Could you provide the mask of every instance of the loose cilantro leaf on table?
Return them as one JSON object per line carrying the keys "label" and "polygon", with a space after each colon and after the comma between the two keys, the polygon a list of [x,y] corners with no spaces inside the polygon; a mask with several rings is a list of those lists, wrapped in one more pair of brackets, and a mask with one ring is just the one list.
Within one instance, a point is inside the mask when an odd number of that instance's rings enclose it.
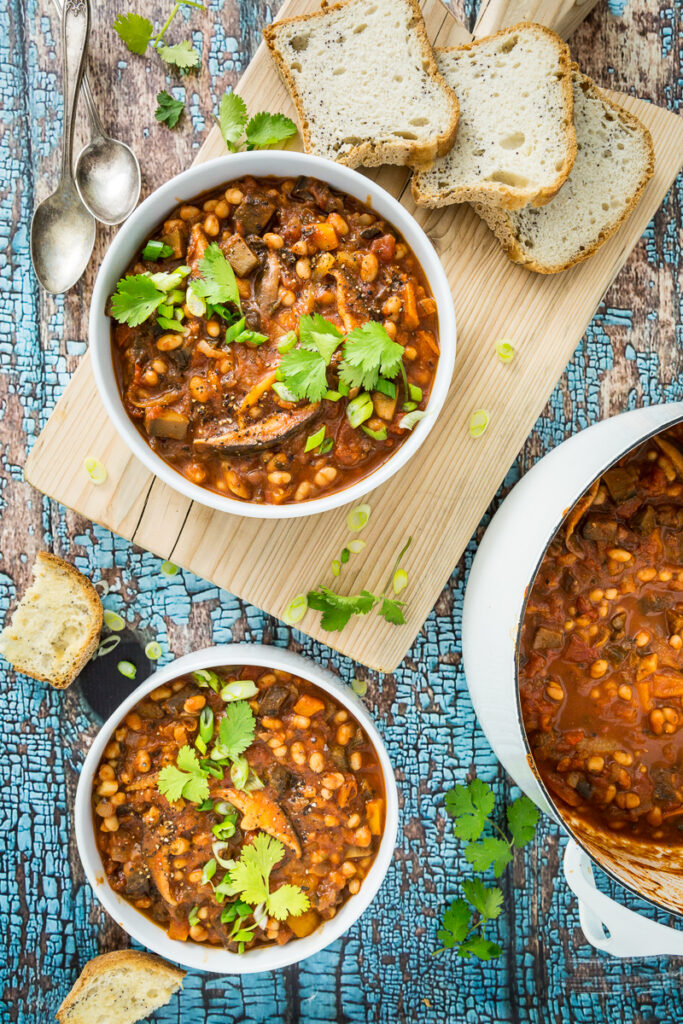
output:
{"label": "loose cilantro leaf on table", "polygon": [[528,797],[522,796],[509,806],[506,812],[508,824],[514,845],[520,848],[526,845],[534,838],[539,815],[538,809]]}
{"label": "loose cilantro leaf on table", "polygon": [[493,810],[495,802],[495,797],[489,785],[476,777],[468,786],[457,785],[446,794],[445,804],[448,814],[455,819],[454,833],[458,838],[468,840],[476,840],[481,836],[489,816]]}
{"label": "loose cilantro leaf on table", "polygon": [[119,14],[115,20],[113,27],[127,47],[132,52],[140,55],[144,54],[153,32],[153,25],[147,18],[135,13]]}
{"label": "loose cilantro leaf on table", "polygon": [[200,804],[209,797],[209,783],[205,773],[200,766],[197,756],[189,746],[185,745],[178,752],[176,765],[166,765],[159,774],[158,781],[158,791],[172,803],[182,798]]}
{"label": "loose cilantro leaf on table", "polygon": [[370,321],[349,332],[346,338],[343,350],[343,360],[340,366],[340,379],[350,387],[359,387],[366,391],[373,390],[381,378],[391,379],[400,372],[404,350],[402,346],[391,339],[383,326],[376,322]]}
{"label": "loose cilantro leaf on table", "polygon": [[219,304],[232,303],[241,310],[239,293],[234,271],[217,243],[213,242],[208,246],[198,266],[200,277],[192,280],[192,290],[212,304]]}
{"label": "loose cilantro leaf on table", "polygon": [[484,837],[481,841],[468,843],[464,852],[466,860],[471,863],[475,871],[485,871],[493,866],[495,876],[499,878],[507,865],[512,859],[512,852],[509,844],[506,840],[494,837]]}
{"label": "loose cilantro leaf on table", "polygon": [[155,112],[156,119],[161,123],[166,123],[171,130],[177,125],[181,115],[184,110],[184,102],[176,99],[163,89],[157,96],[158,107]]}
{"label": "loose cilantro leaf on table", "polygon": [[229,150],[235,150],[243,135],[245,125],[248,117],[246,104],[238,94],[231,91],[225,93],[222,98],[219,109],[218,121],[221,134]]}
{"label": "loose cilantro leaf on table", "polygon": [[344,628],[353,614],[367,614],[377,602],[377,598],[367,590],[363,590],[359,595],[345,596],[337,594],[328,587],[323,586],[317,591],[308,592],[307,598],[309,607],[322,612],[321,623],[322,628],[331,631],[338,631]]}
{"label": "loose cilantro leaf on table", "polygon": [[464,941],[469,931],[472,917],[472,912],[470,907],[464,899],[460,898],[452,901],[444,912],[442,928],[437,931],[437,937],[442,944],[444,949],[449,949]]}
{"label": "loose cilantro leaf on table", "polygon": [[463,889],[466,897],[480,914],[484,921],[493,920],[497,918],[502,910],[503,894],[499,887],[487,888],[481,879],[473,879],[463,882]]}
{"label": "loose cilantro leaf on table", "polygon": [[252,117],[246,127],[246,141],[248,149],[265,148],[276,145],[289,139],[297,133],[297,128],[293,121],[281,113],[273,114],[262,112]]}
{"label": "loose cilantro leaf on table", "polygon": [[165,299],[165,293],[157,288],[153,280],[145,274],[127,275],[118,282],[116,291],[111,300],[111,307],[112,315],[118,322],[127,324],[131,327],[138,326],[148,319]]}
{"label": "loose cilantro leaf on table", "polygon": [[162,60],[181,69],[190,69],[198,66],[200,59],[200,55],[197,49],[193,47],[190,41],[185,40],[171,46],[165,45],[158,46],[157,50]]}
{"label": "loose cilantro leaf on table", "polygon": [[470,956],[474,956],[481,960],[486,961],[498,957],[502,952],[502,948],[496,943],[481,936],[475,935],[461,943],[456,953],[460,957],[467,958]]}
{"label": "loose cilantro leaf on table", "polygon": [[403,607],[405,606],[405,602],[383,597],[378,613],[382,617],[388,622],[395,625],[400,625],[405,624],[405,617],[403,611]]}

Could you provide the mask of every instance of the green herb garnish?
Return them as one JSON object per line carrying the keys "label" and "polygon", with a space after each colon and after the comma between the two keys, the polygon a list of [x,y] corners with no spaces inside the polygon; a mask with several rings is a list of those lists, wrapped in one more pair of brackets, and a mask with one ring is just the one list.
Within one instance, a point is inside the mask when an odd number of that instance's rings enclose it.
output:
{"label": "green herb garnish", "polygon": [[144,55],[150,43],[164,62],[178,68],[181,73],[185,73],[199,64],[201,54],[186,40],[174,45],[166,45],[165,35],[179,10],[184,5],[204,10],[204,6],[194,0],[179,0],[174,6],[158,34],[153,38],[153,25],[148,19],[134,13],[118,15],[112,26],[130,51],[139,55]]}
{"label": "green herb garnish", "polygon": [[116,18],[113,25],[114,29],[131,52],[141,55],[145,53],[146,48],[152,37],[153,25],[147,18],[135,13],[119,14]]}
{"label": "green herb garnish", "polygon": [[268,914],[281,922],[289,916],[298,916],[309,908],[309,899],[300,887],[286,883],[271,893],[269,886],[270,875],[274,866],[284,857],[284,845],[278,840],[263,832],[258,832],[252,843],[243,847],[240,857],[230,872],[230,877],[233,893],[252,906],[264,903]]}
{"label": "green herb garnish", "polygon": [[156,286],[150,276],[143,274],[126,276],[117,283],[117,289],[111,300],[111,306],[112,316],[119,322],[125,323],[132,327],[140,325],[150,317],[164,300],[166,294]]}
{"label": "green herb garnish", "polygon": [[243,144],[248,150],[267,148],[283,142],[296,135],[297,129],[293,121],[281,114],[258,113],[249,120],[245,101],[236,93],[230,91],[225,93],[221,100],[217,119],[222,136],[228,149],[234,152]]}
{"label": "green herb garnish", "polygon": [[175,128],[185,108],[184,101],[176,99],[165,90],[161,90],[157,95],[157,101],[158,105],[155,113],[155,117],[158,122],[164,123],[171,129]]}
{"label": "green herb garnish", "polygon": [[200,804],[209,797],[209,784],[205,771],[201,768],[196,754],[188,745],[184,745],[178,752],[176,765],[166,765],[159,774],[158,781],[158,790],[171,804],[182,798],[194,803]]}
{"label": "green herb garnish", "polygon": [[229,150],[235,151],[243,135],[245,126],[248,119],[247,108],[243,99],[232,90],[224,94],[221,100],[219,109],[218,122],[221,134]]}
{"label": "green herb garnish", "polygon": [[296,396],[297,400],[308,399],[313,402],[318,402],[323,398],[328,388],[326,369],[327,364],[318,351],[312,351],[302,348],[297,348],[284,354],[279,369],[279,374],[288,389]]}
{"label": "green herb garnish", "polygon": [[349,333],[344,343],[343,360],[340,366],[340,379],[351,387],[360,387],[367,391],[374,389],[381,378],[394,378],[399,372],[402,365],[403,347],[391,339],[384,327],[377,322],[369,321]]}
{"label": "green herb garnish", "polygon": [[204,298],[211,304],[221,304],[230,303],[234,305],[241,311],[240,298],[234,271],[218,245],[214,242],[209,245],[198,265],[200,276],[192,281],[192,287],[195,294]]}

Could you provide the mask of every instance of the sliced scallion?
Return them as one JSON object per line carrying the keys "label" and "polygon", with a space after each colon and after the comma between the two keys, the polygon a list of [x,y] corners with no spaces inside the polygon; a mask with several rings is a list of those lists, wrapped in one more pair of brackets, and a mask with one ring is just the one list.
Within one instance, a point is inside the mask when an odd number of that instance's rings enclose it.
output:
{"label": "sliced scallion", "polygon": [[150,261],[168,257],[173,255],[173,248],[160,240],[150,239],[141,253],[142,259]]}
{"label": "sliced scallion", "polygon": [[249,764],[245,757],[240,757],[231,765],[230,772],[230,776],[234,786],[238,789],[243,789],[247,782],[249,775]]}
{"label": "sliced scallion", "polygon": [[164,575],[169,577],[173,577],[177,574],[179,570],[178,566],[169,561],[163,561],[160,567],[160,572]]}
{"label": "sliced scallion", "polygon": [[297,334],[293,331],[289,331],[278,341],[276,347],[279,353],[285,354],[293,349],[297,343]]}
{"label": "sliced scallion", "polygon": [[313,450],[321,445],[325,439],[326,426],[322,426],[316,433],[308,437],[305,444],[304,452],[308,452]]}
{"label": "sliced scallion", "polygon": [[375,430],[363,425],[361,429],[370,437],[374,440],[379,441],[383,441],[387,439],[387,429],[383,425],[380,429]]}
{"label": "sliced scallion", "polygon": [[405,589],[408,584],[408,574],[404,569],[400,568],[394,572],[392,580],[392,589],[396,595],[400,594]]}
{"label": "sliced scallion", "polygon": [[350,551],[348,547],[344,547],[340,554],[341,564],[345,564],[349,561],[350,555]]}
{"label": "sliced scallion", "polygon": [[229,848],[229,844],[224,841],[214,841],[212,844],[212,850],[215,859],[220,866],[228,870],[234,867],[235,861],[231,859],[223,858],[222,853]]}
{"label": "sliced scallion", "polygon": [[112,631],[119,632],[125,628],[125,620],[117,613],[111,610],[107,609],[104,611],[103,620],[105,625]]}
{"label": "sliced scallion", "polygon": [[374,408],[371,396],[369,394],[362,392],[350,401],[347,406],[346,414],[351,427],[356,428],[373,415]]}
{"label": "sliced scallion", "polygon": [[258,332],[248,330],[250,331],[244,331],[235,339],[237,343],[241,343],[253,348],[261,345],[268,341],[268,336],[262,334]]}
{"label": "sliced scallion", "polygon": [[297,396],[283,383],[277,380],[272,386],[272,390],[277,394],[280,399],[286,402],[295,403],[298,401]]}
{"label": "sliced scallion", "polygon": [[135,665],[129,661],[123,661],[118,662],[117,668],[120,673],[127,678],[131,679],[135,679],[137,673],[137,669]]}
{"label": "sliced scallion", "polygon": [[189,312],[192,316],[199,317],[204,316],[206,312],[206,303],[204,299],[195,293],[191,284],[187,289],[185,303]]}
{"label": "sliced scallion", "polygon": [[392,381],[380,378],[377,383],[375,390],[393,399],[396,395],[396,384]]}
{"label": "sliced scallion", "polygon": [[341,564],[339,560],[336,559],[331,562],[331,569],[334,576],[337,577],[341,574]]}
{"label": "sliced scallion", "polygon": [[203,669],[192,672],[192,676],[200,687],[209,687],[218,693],[223,684],[221,680],[216,673],[210,670]]}
{"label": "sliced scallion", "polygon": [[162,656],[162,647],[158,642],[152,641],[147,644],[144,650],[145,655],[149,660],[156,661]]}
{"label": "sliced scallion", "polygon": [[185,300],[185,292],[181,289],[173,289],[168,293],[167,297],[169,303],[175,306],[179,305],[184,304]]}
{"label": "sliced scallion", "polygon": [[258,688],[253,680],[234,680],[221,689],[220,695],[224,701],[228,702],[236,700],[246,700],[256,696],[258,692]]}
{"label": "sliced scallion", "polygon": [[216,859],[212,858],[203,866],[201,882],[204,886],[212,879],[216,872],[217,868],[217,863]]}
{"label": "sliced scallion", "polygon": [[96,658],[105,656],[113,651],[121,643],[121,638],[116,635],[110,635],[100,643],[93,657],[93,661]]}
{"label": "sliced scallion", "polygon": [[416,409],[407,413],[401,419],[398,424],[400,428],[412,430],[417,423],[427,415],[426,410]]}
{"label": "sliced scallion", "polygon": [[339,391],[331,390],[327,390],[323,396],[323,399],[334,402],[338,402],[341,398],[343,394]]}
{"label": "sliced scallion", "polygon": [[210,706],[205,706],[201,712],[199,722],[199,733],[203,742],[207,744],[212,740],[214,733],[214,713]]}
{"label": "sliced scallion", "polygon": [[326,437],[320,446],[319,452],[320,456],[326,454],[333,449],[334,445],[334,440],[330,437]]}
{"label": "sliced scallion", "polygon": [[174,316],[174,306],[162,303],[157,307],[157,313],[161,315],[162,317],[171,318]]}
{"label": "sliced scallion", "polygon": [[495,348],[498,358],[504,363],[509,363],[514,359],[515,353],[515,348],[509,340],[505,339],[500,339],[496,344]]}
{"label": "sliced scallion", "polygon": [[302,620],[306,612],[308,605],[306,594],[299,594],[292,600],[283,612],[283,621],[289,625],[294,625]]}
{"label": "sliced scallion", "polygon": [[207,745],[201,737],[202,736],[197,736],[195,740],[195,746],[199,751],[202,755],[206,755],[207,751]]}
{"label": "sliced scallion", "polygon": [[363,540],[359,539],[355,539],[350,541],[348,545],[348,549],[351,553],[356,554],[361,552],[366,546],[367,542]]}
{"label": "sliced scallion", "polygon": [[161,316],[157,316],[157,322],[164,330],[176,333],[184,334],[185,332],[184,328],[180,327],[177,319],[171,319],[163,315]]}
{"label": "sliced scallion", "polygon": [[421,402],[423,395],[422,388],[410,383],[408,388],[410,399],[416,402]]}
{"label": "sliced scallion", "polygon": [[188,924],[192,927],[198,924],[199,918],[199,908],[196,904],[191,910],[188,916]]}
{"label": "sliced scallion", "polygon": [[367,692],[367,683],[365,679],[354,678],[351,682],[351,688],[355,694],[361,697],[365,696]]}
{"label": "sliced scallion", "polygon": [[225,343],[228,344],[234,341],[244,330],[246,321],[244,317],[226,329]]}
{"label": "sliced scallion", "polygon": [[105,466],[97,459],[93,457],[87,457],[84,462],[84,468],[90,479],[95,485],[100,485],[106,481],[108,475]]}
{"label": "sliced scallion", "polygon": [[477,438],[481,437],[488,427],[489,421],[489,414],[485,409],[474,410],[470,418],[469,425],[469,433],[472,438]]}
{"label": "sliced scallion", "polygon": [[347,527],[353,532],[357,532],[363,529],[367,524],[370,518],[371,513],[371,509],[370,505],[366,503],[362,503],[348,512],[347,519]]}

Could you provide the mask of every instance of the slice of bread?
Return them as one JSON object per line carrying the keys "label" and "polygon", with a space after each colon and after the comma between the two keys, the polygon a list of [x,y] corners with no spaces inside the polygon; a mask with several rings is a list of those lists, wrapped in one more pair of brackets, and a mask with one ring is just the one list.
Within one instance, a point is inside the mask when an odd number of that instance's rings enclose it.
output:
{"label": "slice of bread", "polygon": [[434,50],[440,72],[458,96],[461,112],[455,146],[429,170],[415,175],[411,186],[416,203],[435,207],[468,201],[494,202],[510,210],[531,204],[538,207],[549,201],[569,176],[576,154],[576,137],[574,129],[570,50],[560,37],[541,25],[523,22],[491,36],[460,47]]}
{"label": "slice of bread", "polygon": [[650,133],[635,116],[613,102],[588,78],[575,69],[573,76],[574,94],[574,115],[578,146],[577,156],[569,178],[557,195],[544,207],[509,211],[488,203],[473,203],[474,208],[495,233],[510,259],[539,273],[550,274],[564,270],[587,258],[612,236],[636,206],[654,169],[654,152]]}
{"label": "slice of bread", "polygon": [[72,989],[60,1006],[56,1016],[60,1024],[134,1024],[169,1002],[174,993],[181,989],[185,972],[150,954],[132,950],[125,950],[100,955],[87,963]]}
{"label": "slice of bread", "polygon": [[439,73],[417,0],[344,0],[313,14],[283,20],[264,29],[264,36],[281,75],[297,107],[305,151],[351,166],[376,166],[385,163],[425,167],[452,147],[458,125],[458,100]]}
{"label": "slice of bread", "polygon": [[33,568],[33,582],[18,605],[9,623],[0,634],[0,653],[19,671],[60,689],[71,684],[97,648],[103,619],[103,610],[99,595],[91,582],[69,563],[47,552],[39,552]]}

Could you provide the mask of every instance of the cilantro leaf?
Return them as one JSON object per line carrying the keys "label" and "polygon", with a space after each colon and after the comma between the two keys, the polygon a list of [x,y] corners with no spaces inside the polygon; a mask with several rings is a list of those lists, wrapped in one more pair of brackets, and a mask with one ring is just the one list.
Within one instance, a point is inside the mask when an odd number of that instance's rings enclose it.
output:
{"label": "cilantro leaf", "polygon": [[166,765],[159,774],[157,786],[159,791],[171,803],[178,801],[181,797],[198,804],[207,799],[209,795],[209,783],[205,773],[200,766],[196,755],[190,746],[186,745],[179,750],[177,757],[177,765]]}
{"label": "cilantro leaf", "polygon": [[147,18],[135,13],[119,14],[112,26],[130,51],[140,55],[144,54],[153,32],[153,25]]}
{"label": "cilantro leaf", "polygon": [[403,347],[391,339],[383,326],[376,322],[370,321],[353,330],[347,335],[343,350],[343,360],[340,365],[340,379],[350,387],[360,387],[366,391],[374,390],[380,378],[390,379],[398,374],[402,365]]}
{"label": "cilantro leaf", "polygon": [[270,114],[266,112],[261,112],[252,117],[246,127],[246,139],[248,149],[265,148],[285,141],[297,134],[297,128],[292,120],[281,114]]}
{"label": "cilantro leaf", "polygon": [[312,315],[304,315],[299,322],[299,336],[301,348],[312,350],[316,350],[328,365],[333,354],[343,340],[343,336],[336,326],[317,313]]}
{"label": "cilantro leaf", "polygon": [[229,150],[234,151],[242,136],[247,119],[247,108],[243,98],[231,91],[224,94],[220,103],[218,121],[221,134]]}
{"label": "cilantro leaf", "polygon": [[161,123],[166,123],[170,129],[175,128],[184,110],[184,101],[176,99],[163,89],[157,96],[158,107],[155,112],[155,118]]}
{"label": "cilantro leaf", "polygon": [[190,41],[186,40],[172,46],[164,45],[158,46],[157,50],[162,60],[181,69],[188,69],[196,67],[199,63],[200,57],[198,50],[193,47]]}
{"label": "cilantro leaf", "polygon": [[224,757],[233,761],[237,759],[253,742],[255,730],[255,720],[254,715],[247,701],[239,700],[228,704],[226,711],[219,724],[219,741],[221,749],[221,753]]}
{"label": "cilantro leaf", "polygon": [[457,955],[464,958],[471,956],[475,956],[481,960],[489,960],[498,957],[502,951],[501,947],[496,943],[489,940],[482,936],[475,935],[461,943],[457,951]]}
{"label": "cilantro leaf", "polygon": [[521,848],[531,841],[534,837],[539,816],[538,807],[526,796],[522,796],[507,807],[507,820],[512,836],[512,841],[516,847]]}
{"label": "cilantro leaf", "polygon": [[298,916],[308,909],[310,905],[308,897],[299,886],[291,884],[284,884],[274,891],[270,893],[266,899],[266,909],[270,915],[281,922],[290,916]]}
{"label": "cilantro leaf", "polygon": [[150,277],[144,274],[126,276],[118,282],[116,293],[112,296],[111,305],[112,316],[120,323],[125,323],[132,327],[138,326],[150,317],[165,297],[164,292],[160,291]]}
{"label": "cilantro leaf", "polygon": [[279,369],[286,387],[300,400],[307,398],[313,402],[320,401],[328,389],[326,370],[326,363],[319,351],[311,351],[307,349],[298,348],[284,354]]}
{"label": "cilantro leaf", "polygon": [[342,630],[354,614],[367,614],[375,605],[377,598],[367,590],[363,590],[361,594],[348,596],[339,595],[322,585],[319,591],[312,591],[308,593],[307,598],[309,607],[323,612],[320,624],[323,629],[330,631],[338,631]]}
{"label": "cilantro leaf", "polygon": [[403,611],[403,607],[405,606],[405,602],[382,597],[382,602],[378,612],[386,621],[392,624],[399,625],[405,624],[405,617]]}
{"label": "cilantro leaf", "polygon": [[467,898],[480,914],[484,921],[493,920],[497,918],[502,910],[503,894],[498,886],[487,888],[481,879],[470,879],[463,882],[463,889]]}
{"label": "cilantro leaf", "polygon": [[491,837],[484,837],[481,841],[468,843],[464,850],[465,858],[473,867],[477,871],[486,871],[493,864],[495,877],[499,877],[507,865],[512,859],[512,854],[509,843],[503,839]]}
{"label": "cilantro leaf", "polygon": [[448,813],[451,817],[455,818],[454,833],[458,838],[466,840],[476,840],[481,836],[487,820],[493,809],[495,801],[495,797],[489,785],[476,777],[468,786],[457,785],[445,794],[445,806]]}
{"label": "cilantro leaf", "polygon": [[213,242],[207,248],[198,266],[201,277],[192,280],[192,289],[195,294],[205,298],[208,302],[213,304],[232,303],[241,309],[238,289],[234,271],[217,243]]}
{"label": "cilantro leaf", "polygon": [[472,916],[470,907],[464,899],[460,898],[451,902],[444,913],[442,926],[437,933],[437,937],[442,944],[444,949],[449,949],[465,939],[469,930]]}

